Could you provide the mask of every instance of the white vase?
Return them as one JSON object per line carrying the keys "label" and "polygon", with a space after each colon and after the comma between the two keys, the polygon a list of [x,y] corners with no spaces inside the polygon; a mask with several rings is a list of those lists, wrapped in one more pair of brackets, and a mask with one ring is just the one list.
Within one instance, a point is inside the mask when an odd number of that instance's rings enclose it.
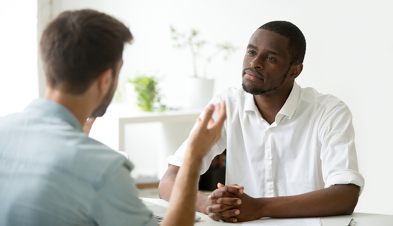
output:
{"label": "white vase", "polygon": [[203,109],[209,102],[212,99],[213,95],[214,83],[214,79],[208,79],[196,77],[187,77],[185,80],[185,95],[183,107],[184,109],[189,110]]}

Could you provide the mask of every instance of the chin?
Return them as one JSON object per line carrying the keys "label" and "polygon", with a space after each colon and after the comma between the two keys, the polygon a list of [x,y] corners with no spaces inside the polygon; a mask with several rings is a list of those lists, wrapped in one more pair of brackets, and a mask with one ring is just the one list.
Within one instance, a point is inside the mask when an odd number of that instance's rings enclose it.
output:
{"label": "chin", "polygon": [[244,91],[251,94],[256,95],[262,95],[266,93],[268,92],[264,90],[263,90],[259,87],[255,87],[252,85],[248,83],[249,84],[245,84],[243,81],[242,86]]}
{"label": "chin", "polygon": [[251,82],[246,79],[244,79],[242,85],[243,89],[247,92],[253,90],[259,89],[259,87],[257,87],[255,83]]}
{"label": "chin", "polygon": [[244,82],[242,83],[242,87],[245,92],[253,94],[254,88],[251,86],[253,85],[247,84]]}

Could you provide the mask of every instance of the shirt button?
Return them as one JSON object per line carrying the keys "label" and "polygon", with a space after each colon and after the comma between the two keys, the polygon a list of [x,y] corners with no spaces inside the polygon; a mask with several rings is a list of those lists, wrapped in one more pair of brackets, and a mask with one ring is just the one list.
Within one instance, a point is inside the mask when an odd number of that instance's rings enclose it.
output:
{"label": "shirt button", "polygon": [[273,185],[272,186],[271,184],[270,189],[273,190]]}
{"label": "shirt button", "polygon": [[267,158],[270,160],[272,160],[272,157],[270,156]]}

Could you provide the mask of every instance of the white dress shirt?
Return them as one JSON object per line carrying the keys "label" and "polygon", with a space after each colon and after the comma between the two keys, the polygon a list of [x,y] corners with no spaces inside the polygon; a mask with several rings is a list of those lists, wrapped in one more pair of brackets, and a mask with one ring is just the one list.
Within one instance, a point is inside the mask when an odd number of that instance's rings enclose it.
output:
{"label": "white dress shirt", "polygon": [[[245,187],[245,193],[255,198],[297,195],[328,187],[337,184],[354,184],[363,189],[364,185],[364,179],[358,171],[357,157],[354,140],[354,132],[350,110],[341,100],[331,95],[320,94],[314,88],[302,88],[295,83],[288,98],[271,125],[262,117],[255,104],[253,96],[242,89],[230,88],[213,98],[210,103],[215,104],[225,100],[227,108],[227,116],[220,139],[203,159],[201,174],[206,172],[215,156],[227,149],[226,166],[226,185],[237,184]],[[187,145],[187,139],[174,155],[168,157],[168,163],[177,166],[181,166]],[[204,113],[199,117],[203,118]]]}

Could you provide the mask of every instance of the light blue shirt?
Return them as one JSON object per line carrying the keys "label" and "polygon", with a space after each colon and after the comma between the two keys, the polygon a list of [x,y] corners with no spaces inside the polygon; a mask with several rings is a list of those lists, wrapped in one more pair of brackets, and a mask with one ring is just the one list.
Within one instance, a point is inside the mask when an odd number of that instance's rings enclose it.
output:
{"label": "light blue shirt", "polygon": [[81,126],[73,114],[60,104],[44,99],[36,99],[23,112],[10,115],[0,118],[0,225],[35,225],[39,226],[56,225],[157,225],[155,218],[138,198],[135,183],[129,176],[133,166],[127,159],[96,140],[90,138],[83,133]]}

